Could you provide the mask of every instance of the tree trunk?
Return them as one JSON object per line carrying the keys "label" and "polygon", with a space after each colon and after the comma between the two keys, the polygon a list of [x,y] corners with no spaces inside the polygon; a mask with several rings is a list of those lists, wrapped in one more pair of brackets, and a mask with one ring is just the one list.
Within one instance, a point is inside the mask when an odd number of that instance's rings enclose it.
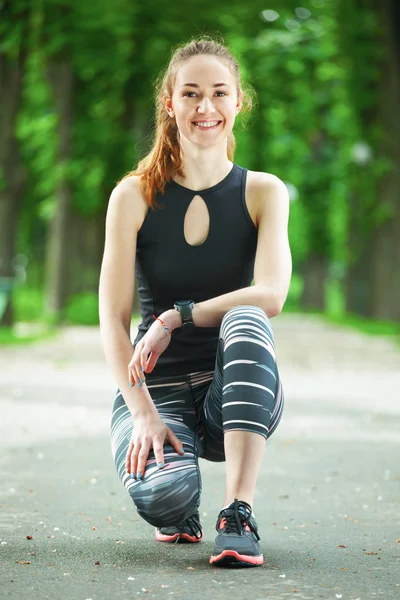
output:
{"label": "tree trunk", "polygon": [[358,191],[354,191],[349,198],[349,202],[351,206],[351,210],[349,223],[348,240],[350,259],[347,269],[345,281],[345,292],[346,312],[363,316],[367,316],[368,312],[368,282],[371,254],[371,249],[368,238],[364,232],[362,220],[362,215],[364,210],[362,194]]}
{"label": "tree trunk", "polygon": [[[62,172],[56,186],[55,197],[55,209],[54,216],[49,226],[49,232],[47,252],[46,277],[46,310],[49,317],[56,321],[60,320],[66,302],[67,286],[66,280],[68,255],[67,238],[68,221],[70,212],[72,187],[68,179],[67,173]],[[58,61],[49,62],[47,73],[48,79],[53,93],[58,119],[58,137],[57,160],[56,168],[62,170],[67,168],[71,155],[73,123],[73,96],[74,78],[72,69],[68,58],[62,58]]]}
{"label": "tree trunk", "polygon": [[379,118],[385,132],[385,138],[380,149],[382,155],[389,157],[393,166],[391,172],[384,175],[377,191],[379,195],[379,205],[388,215],[384,223],[373,231],[371,242],[371,259],[368,295],[368,315],[377,319],[400,321],[400,168],[400,122],[398,116],[400,101],[400,9],[397,0],[385,0],[378,3],[378,8],[385,33],[387,61],[381,75],[380,86],[380,95]]}
{"label": "tree trunk", "polygon": [[[26,57],[24,51],[20,51],[16,60],[12,60],[6,54],[0,53],[0,95],[2,99],[2,108],[0,112],[0,281],[5,278],[10,279],[16,277],[13,263],[16,252],[16,238],[17,222],[22,198],[27,179],[27,175],[22,163],[19,150],[19,143],[15,136],[15,122],[21,102],[23,85],[22,81]],[[8,294],[4,312],[0,316],[0,326],[12,326],[14,321],[11,293],[3,292]]]}
{"label": "tree trunk", "polygon": [[104,244],[104,236],[105,214],[103,210],[95,216],[89,217],[75,211],[71,213],[69,220],[68,236],[69,258],[67,268],[68,296],[85,292],[98,292],[99,279],[99,275]]}
{"label": "tree trunk", "polygon": [[310,255],[302,266],[302,272],[304,284],[301,300],[301,307],[306,310],[315,310],[324,311],[325,307],[325,285],[328,273],[328,263],[326,258],[322,256]]}
{"label": "tree trunk", "polygon": [[[139,159],[149,151],[149,146],[148,141],[151,113],[148,103],[137,104],[133,106],[132,115],[131,114],[133,135],[132,145],[136,148],[137,154],[135,158]],[[135,287],[132,311],[134,313],[140,313],[140,299],[138,291],[138,282],[135,276]]]}
{"label": "tree trunk", "polygon": [[[371,147],[376,158],[388,157],[393,166],[391,172],[384,174],[371,191],[371,184],[366,173],[366,166],[354,165],[350,177],[354,191],[350,199],[351,213],[349,236],[350,262],[346,280],[347,310],[367,317],[400,321],[400,201],[400,177],[398,167],[400,163],[400,126],[398,116],[398,107],[400,103],[400,45],[398,40],[400,32],[400,9],[397,0],[368,0],[366,7],[360,0],[356,6],[344,1],[341,5],[341,12],[344,22],[343,50],[349,60],[353,60],[352,69],[355,75],[357,85],[353,85],[353,75],[350,80],[349,89],[360,131],[360,136]],[[370,78],[357,80],[357,73],[365,74],[361,62],[366,60],[364,55],[351,54],[352,44],[366,47],[366,34],[357,17],[365,9],[374,12],[380,20],[368,42],[384,49],[383,58],[373,57],[370,52],[371,71]],[[377,124],[383,129],[384,138],[377,138]],[[365,93],[374,100],[366,104]],[[374,70],[379,72],[379,78],[372,76]],[[364,94],[358,93],[361,86]],[[362,96],[365,102],[359,101]]]}

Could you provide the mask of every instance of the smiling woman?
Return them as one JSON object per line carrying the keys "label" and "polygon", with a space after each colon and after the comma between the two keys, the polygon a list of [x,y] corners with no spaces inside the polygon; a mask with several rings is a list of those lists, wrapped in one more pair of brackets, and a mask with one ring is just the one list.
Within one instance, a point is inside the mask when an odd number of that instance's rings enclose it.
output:
{"label": "smiling woman", "polygon": [[[149,153],[140,161],[136,169],[126,174],[122,180],[138,175],[141,179],[141,189],[145,203],[152,207],[157,207],[157,197],[164,194],[166,184],[173,179],[190,188],[198,190],[208,188],[220,181],[232,165],[236,143],[233,128],[236,116],[240,112],[243,120],[252,107],[254,92],[250,86],[242,83],[239,64],[226,46],[207,36],[176,49],[166,68],[159,76],[156,83],[156,126],[153,146]],[[198,136],[200,132],[207,136]],[[216,120],[218,125],[212,125]]]}
{"label": "smiling woman", "polygon": [[216,129],[216,127],[223,121],[217,121],[213,120],[215,121],[194,121],[193,124],[196,125],[199,129],[203,130],[212,129]]}
{"label": "smiling woman", "polygon": [[[237,114],[251,107],[251,95],[242,84],[238,62],[224,45],[208,37],[191,41],[175,51],[157,84],[156,127],[154,144],[150,152],[117,185],[111,194],[106,221],[106,238],[99,290],[100,325],[104,350],[118,386],[114,401],[111,429],[111,447],[118,474],[141,516],[155,527],[156,539],[162,542],[199,542],[203,535],[199,512],[202,485],[198,459],[226,462],[226,490],[216,521],[217,537],[209,563],[225,566],[257,566],[263,564],[257,525],[252,508],[258,474],[266,442],[279,424],[283,410],[284,396],[277,365],[271,318],[280,312],[285,301],[291,278],[291,260],[287,231],[290,200],[285,184],[270,173],[254,172],[233,162],[235,146],[233,130]],[[131,345],[130,327],[136,272],[142,320]]]}
{"label": "smiling woman", "polygon": [[[218,125],[222,123],[222,120],[210,120],[200,119],[202,120],[193,121],[193,124],[197,126],[200,130],[215,129]],[[231,87],[227,84],[223,83],[216,83],[211,87],[216,88],[222,86],[227,88]],[[186,83],[182,87],[189,87],[200,88],[197,84],[190,83]],[[190,93],[194,95],[196,99],[197,97],[194,92],[184,92],[182,97],[188,97]],[[227,93],[222,91],[218,91],[217,93],[222,95],[217,97],[226,97]]]}
{"label": "smiling woman", "polygon": [[[187,186],[209,187],[224,176],[221,155],[226,157],[226,163],[230,159],[226,148],[228,137],[232,132],[235,118],[243,106],[243,94],[227,64],[213,56],[207,55],[197,55],[184,62],[176,73],[173,89],[164,95],[163,101],[170,117],[175,119],[179,133],[180,149],[180,157],[185,157],[185,173],[179,171],[179,165],[174,165],[174,179]],[[192,141],[193,127],[197,133],[206,133],[205,137],[201,136]],[[194,88],[190,92],[187,88]],[[193,184],[191,173],[193,172]]]}

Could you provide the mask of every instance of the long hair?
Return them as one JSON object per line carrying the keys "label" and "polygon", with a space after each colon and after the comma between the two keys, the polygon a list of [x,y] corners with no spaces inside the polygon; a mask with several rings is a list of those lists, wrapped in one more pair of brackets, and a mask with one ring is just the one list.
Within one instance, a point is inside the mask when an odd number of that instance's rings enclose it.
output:
{"label": "long hair", "polygon": [[[145,157],[140,160],[136,169],[130,171],[120,179],[118,183],[133,175],[141,175],[140,186],[146,203],[153,208],[158,208],[155,198],[157,192],[163,194],[165,190],[165,184],[172,179],[171,170],[181,176],[185,178],[178,137],[178,130],[175,119],[171,119],[166,110],[163,97],[172,97],[173,89],[179,67],[186,61],[194,56],[201,55],[211,55],[224,62],[235,76],[237,96],[242,95],[242,115],[253,107],[253,89],[248,85],[244,86],[241,81],[239,64],[225,45],[209,36],[203,36],[199,39],[193,39],[184,45],[176,47],[166,68],[160,73],[155,83],[155,131],[152,148]],[[227,151],[227,156],[229,160],[233,161],[236,144],[235,137],[232,130],[228,136]]]}

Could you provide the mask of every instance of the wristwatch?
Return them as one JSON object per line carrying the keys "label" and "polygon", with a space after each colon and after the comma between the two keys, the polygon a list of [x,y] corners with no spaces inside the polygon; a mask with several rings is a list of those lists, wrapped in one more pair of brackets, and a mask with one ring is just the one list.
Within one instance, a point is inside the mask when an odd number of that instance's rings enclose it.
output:
{"label": "wristwatch", "polygon": [[192,309],[195,303],[193,300],[181,300],[175,302],[174,307],[180,314],[182,320],[182,324],[181,328],[185,331],[189,331],[193,330],[195,326],[192,319]]}

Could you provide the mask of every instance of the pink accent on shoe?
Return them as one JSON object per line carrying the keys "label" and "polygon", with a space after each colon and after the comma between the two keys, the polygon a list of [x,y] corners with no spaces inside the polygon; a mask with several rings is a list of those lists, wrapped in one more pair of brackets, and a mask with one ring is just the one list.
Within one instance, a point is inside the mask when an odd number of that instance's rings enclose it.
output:
{"label": "pink accent on shoe", "polygon": [[[221,520],[218,528],[219,530],[224,528],[226,525],[226,520],[227,519],[223,518]],[[251,529],[248,524],[245,524],[244,527],[245,530],[251,532]]]}
{"label": "pink accent on shoe", "polygon": [[243,562],[254,565],[259,565],[263,564],[263,555],[255,556],[241,555],[237,552],[232,550],[225,550],[219,555],[215,556],[211,556],[209,562],[211,564],[217,563],[226,557],[231,557],[235,558],[239,562]]}
{"label": "pink accent on shoe", "polygon": [[218,529],[223,529],[226,525],[226,519],[224,518],[222,518],[219,525]]}
{"label": "pink accent on shoe", "polygon": [[183,534],[178,533],[171,535],[162,534],[157,527],[155,529],[155,536],[157,541],[170,543],[174,542],[179,538],[183,539],[189,542],[196,543],[201,541],[203,537],[203,532],[200,537],[192,536],[186,533],[181,533]]}

